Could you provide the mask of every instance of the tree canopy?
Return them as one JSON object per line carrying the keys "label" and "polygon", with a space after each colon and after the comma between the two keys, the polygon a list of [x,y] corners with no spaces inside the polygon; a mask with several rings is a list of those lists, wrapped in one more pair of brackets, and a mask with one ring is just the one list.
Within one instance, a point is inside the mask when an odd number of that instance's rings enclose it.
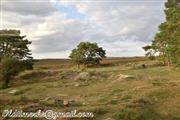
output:
{"label": "tree canopy", "polygon": [[83,42],[82,42],[76,47],[78,48],[73,49],[69,57],[71,58],[72,62],[78,65],[82,65],[80,64],[86,65],[90,65],[99,64],[99,63],[102,59],[103,57],[104,59],[106,52],[105,54],[105,50],[103,50],[103,48],[98,46],[97,43]]}
{"label": "tree canopy", "polygon": [[33,58],[29,55],[31,55],[30,51],[31,52],[28,47],[31,43],[31,42],[26,39],[26,36],[22,36],[20,35],[20,31],[18,30],[0,30],[0,61],[3,58],[15,58],[19,60],[22,59],[31,59]]}
{"label": "tree canopy", "polygon": [[166,18],[166,22],[162,23],[159,27],[159,31],[158,32],[155,36],[154,41],[153,39],[152,44],[144,47],[143,48],[146,52],[147,50],[147,56],[151,56],[157,54],[158,54],[161,59],[164,63],[165,64],[176,63],[177,65],[180,64],[180,2],[177,1],[179,0],[168,0],[166,4],[165,3],[166,8],[165,10]]}

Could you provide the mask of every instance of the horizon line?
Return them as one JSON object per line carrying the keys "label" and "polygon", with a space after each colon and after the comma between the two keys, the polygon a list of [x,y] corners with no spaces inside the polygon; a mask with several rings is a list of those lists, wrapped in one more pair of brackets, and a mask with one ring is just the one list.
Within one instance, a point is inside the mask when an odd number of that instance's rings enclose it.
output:
{"label": "horizon line", "polygon": [[[129,58],[142,57],[147,57],[145,56],[116,56],[112,57],[111,55],[111,57],[109,56],[105,58],[102,59],[111,58]],[[46,59],[44,60],[49,59],[53,60],[60,59],[69,59],[70,61],[70,58],[33,58],[33,60],[42,60]]]}

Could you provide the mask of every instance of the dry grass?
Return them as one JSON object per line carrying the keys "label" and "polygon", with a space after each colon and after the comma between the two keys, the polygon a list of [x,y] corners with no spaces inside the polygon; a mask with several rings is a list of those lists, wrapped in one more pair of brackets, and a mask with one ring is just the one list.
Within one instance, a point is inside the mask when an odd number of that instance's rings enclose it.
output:
{"label": "dry grass", "polygon": [[[82,80],[74,80],[82,71],[73,66],[66,61],[56,60],[56,62],[50,60],[46,61],[39,61],[35,63],[35,70],[22,73],[18,76],[17,76],[15,80],[20,81],[24,81],[24,83],[18,85],[18,81],[15,86],[13,86],[5,90],[0,90],[0,109],[1,111],[6,108],[23,108],[32,110],[28,106],[36,103],[38,108],[44,109],[46,108],[56,110],[62,110],[64,111],[77,109],[83,111],[91,111],[95,113],[95,117],[94,120],[104,120],[108,118],[113,118],[117,120],[180,120],[180,108],[179,104],[180,98],[179,91],[180,93],[180,70],[175,68],[168,68],[164,66],[157,66],[157,62],[145,60],[146,59],[125,59],[123,63],[122,57],[121,59],[109,60],[104,60],[104,64],[111,63],[116,65],[102,66],[84,69],[85,72],[89,73],[88,79]],[[48,97],[63,96],[67,96],[69,100],[75,101],[67,107],[58,106],[58,104],[50,104],[40,102]],[[119,74],[128,75],[134,76],[133,77],[125,79],[120,80],[116,79]],[[142,68],[134,67],[134,64],[148,64],[147,68]],[[20,90],[15,94],[11,94],[8,92],[14,89]],[[54,66],[64,66],[63,68],[58,68]],[[30,80],[35,82],[26,82]],[[45,70],[42,66],[47,67]]]}

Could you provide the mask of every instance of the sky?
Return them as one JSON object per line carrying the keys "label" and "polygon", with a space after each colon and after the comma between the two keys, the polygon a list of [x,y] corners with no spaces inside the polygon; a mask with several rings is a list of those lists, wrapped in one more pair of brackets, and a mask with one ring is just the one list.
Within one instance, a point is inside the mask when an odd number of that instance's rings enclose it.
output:
{"label": "sky", "polygon": [[120,57],[143,56],[145,53],[142,48],[144,46],[151,43],[155,35],[158,31],[158,27],[161,23],[165,21],[164,6],[165,0],[0,0],[1,6],[1,24],[0,29],[16,29],[21,30],[21,35],[26,35],[28,40],[32,41],[30,48],[32,52],[33,57],[37,59],[48,58],[68,58],[69,55],[72,49],[76,47],[81,41],[88,42],[96,42],[101,47],[106,50],[107,56],[112,57]]}

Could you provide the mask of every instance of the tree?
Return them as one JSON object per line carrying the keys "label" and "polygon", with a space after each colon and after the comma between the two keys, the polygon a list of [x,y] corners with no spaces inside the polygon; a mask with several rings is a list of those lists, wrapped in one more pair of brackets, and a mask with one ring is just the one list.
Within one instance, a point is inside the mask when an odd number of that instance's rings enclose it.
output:
{"label": "tree", "polygon": [[0,63],[1,67],[0,72],[0,78],[3,84],[2,88],[7,88],[9,84],[10,80],[13,76],[26,69],[33,69],[32,59],[30,51],[28,47],[29,43],[30,44],[32,43],[26,39],[25,40],[25,36],[20,36],[20,31],[16,30],[0,30]]}
{"label": "tree", "polygon": [[148,53],[145,55],[154,54],[158,54],[159,58],[161,58],[160,61],[161,59],[164,63],[165,64],[170,65],[168,64],[173,63],[180,64],[180,26],[180,2],[177,1],[179,0],[168,0],[166,4],[165,15],[166,13],[166,22],[162,23],[159,27],[159,31],[155,36],[154,41],[153,39],[152,44],[144,47],[142,48]]}
{"label": "tree", "polygon": [[32,59],[30,51],[28,47],[31,43],[31,42],[24,38],[27,36],[22,36],[20,35],[20,31],[18,30],[0,30],[0,61],[3,58],[7,57],[11,58],[15,58],[19,60],[26,59]]}
{"label": "tree", "polygon": [[153,46],[147,45],[148,46],[144,46],[143,49],[147,52],[146,55],[147,56],[152,60],[155,59],[155,55],[156,51],[154,50]]}
{"label": "tree", "polygon": [[1,67],[2,67],[0,71],[1,75],[0,75],[2,82],[2,88],[4,89],[8,87],[11,77],[13,77],[13,76],[18,74],[20,72],[26,69],[28,69],[26,65],[24,65],[23,61],[20,61],[14,58],[3,58],[1,62]]}
{"label": "tree", "polygon": [[85,65],[92,65],[99,64],[102,59],[103,57],[104,59],[106,52],[105,54],[105,50],[103,50],[103,48],[98,46],[97,43],[83,42],[82,42],[76,47],[78,48],[73,49],[69,57],[71,58],[72,62],[78,65],[78,66],[82,64]]}

